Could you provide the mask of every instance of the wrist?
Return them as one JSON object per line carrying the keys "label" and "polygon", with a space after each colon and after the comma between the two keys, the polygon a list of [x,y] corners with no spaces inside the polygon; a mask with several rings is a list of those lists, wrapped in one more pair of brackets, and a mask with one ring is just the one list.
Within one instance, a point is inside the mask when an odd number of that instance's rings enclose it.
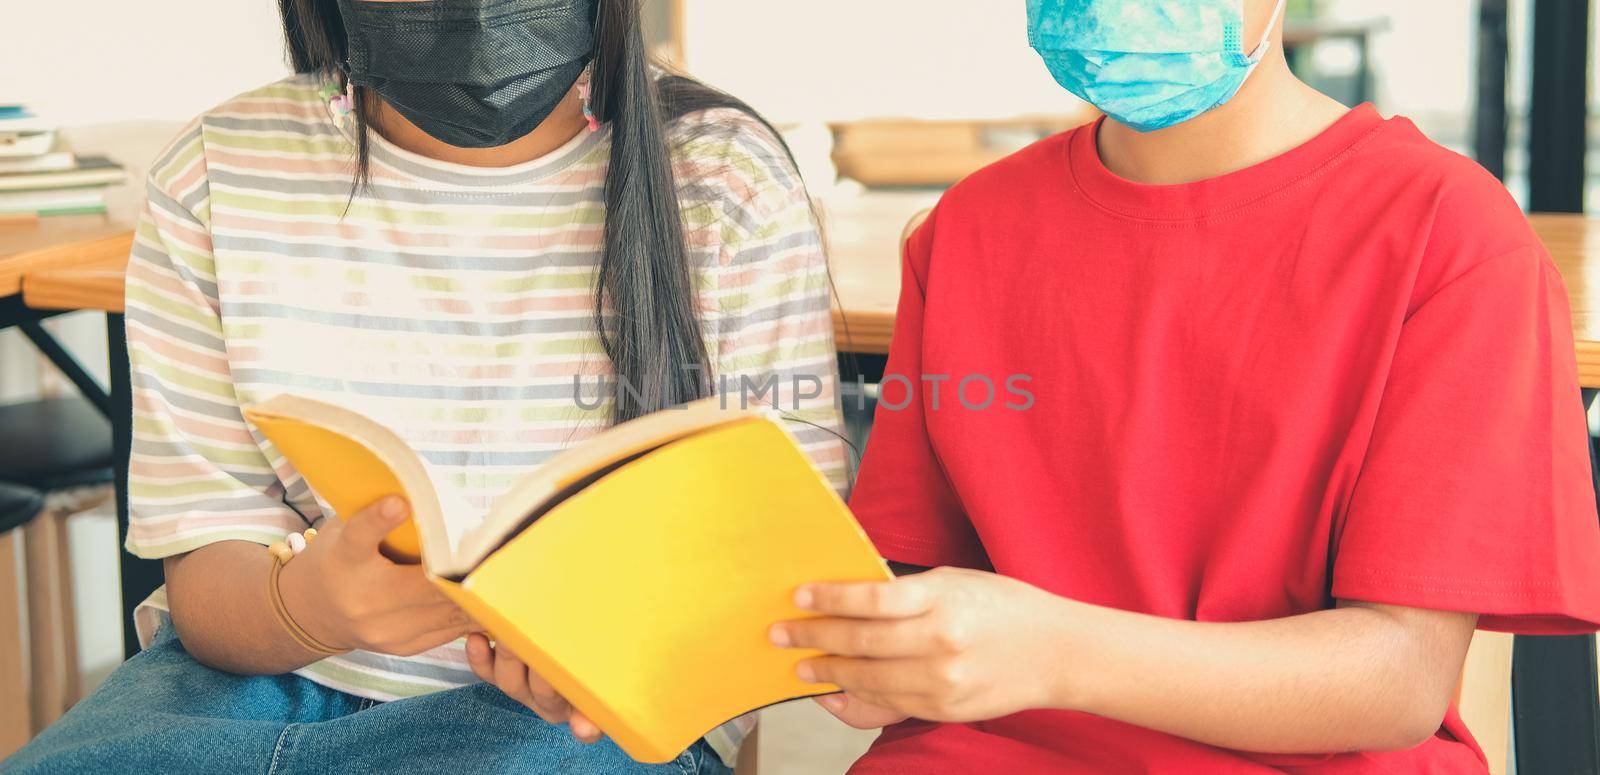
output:
{"label": "wrist", "polygon": [[[283,565],[277,576],[278,593],[283,605],[284,612],[292,621],[293,625],[285,622],[286,627],[296,625],[319,642],[335,648],[349,649],[337,622],[328,620],[325,606],[320,605],[321,597],[319,591],[322,587],[316,579],[316,570],[312,563],[291,561]],[[296,638],[295,643],[308,653],[315,653],[305,647]]]}
{"label": "wrist", "polygon": [[1035,663],[1044,666],[1044,680],[1040,681],[1040,688],[1045,695],[1042,707],[1051,709],[1092,712],[1092,681],[1102,670],[1099,659],[1100,647],[1097,641],[1102,628],[1093,623],[1096,607],[1077,601],[1052,595],[1053,606],[1043,628],[1043,648]]}

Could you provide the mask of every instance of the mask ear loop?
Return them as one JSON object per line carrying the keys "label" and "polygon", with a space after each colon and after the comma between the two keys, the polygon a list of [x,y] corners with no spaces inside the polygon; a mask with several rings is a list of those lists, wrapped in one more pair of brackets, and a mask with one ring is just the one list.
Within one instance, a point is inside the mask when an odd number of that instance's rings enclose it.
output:
{"label": "mask ear loop", "polygon": [[327,100],[331,111],[338,119],[346,119],[353,112],[355,103],[355,85],[350,77],[348,63],[340,63],[339,67],[342,72],[345,86],[342,92],[337,84],[331,83],[324,86],[319,92],[323,99]]}
{"label": "mask ear loop", "polygon": [[587,123],[587,132],[598,132],[602,127],[594,110],[592,78],[593,74],[593,65],[591,64],[580,78],[578,85],[579,96],[582,102],[582,111]]}
{"label": "mask ear loop", "polygon": [[341,118],[346,118],[353,112],[355,101],[354,90],[355,88],[353,84],[348,84],[344,93],[339,94],[330,100],[330,105]]}
{"label": "mask ear loop", "polygon": [[1272,33],[1282,20],[1286,9],[1286,0],[1278,0],[1271,18],[1256,48],[1248,57],[1252,62],[1261,62],[1270,46]]}
{"label": "mask ear loop", "polygon": [[[578,87],[588,131],[592,133],[600,131],[602,124],[595,110],[594,101],[593,77],[595,73],[598,51],[598,44],[592,52],[590,61],[579,81]],[[605,31],[605,0],[594,3],[593,27],[596,40],[602,39]]]}

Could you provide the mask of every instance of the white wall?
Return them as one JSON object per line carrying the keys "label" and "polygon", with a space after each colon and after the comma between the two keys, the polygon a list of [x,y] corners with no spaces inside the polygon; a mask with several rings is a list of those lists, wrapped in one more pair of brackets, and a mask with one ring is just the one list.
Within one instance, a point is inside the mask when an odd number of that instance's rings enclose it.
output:
{"label": "white wall", "polygon": [[[743,97],[779,121],[792,122],[890,116],[947,117],[995,117],[1070,110],[1074,100],[1055,85],[1026,43],[1023,0],[807,0],[685,0],[687,63],[696,74]],[[285,75],[275,0],[162,0],[156,3],[97,0],[7,1],[0,36],[0,101],[17,98],[38,102],[67,124],[153,119],[182,120],[238,92]],[[1463,112],[1471,99],[1475,3],[1465,0],[1333,0],[1325,5],[1338,18],[1388,17],[1392,27],[1377,40],[1374,55],[1383,71],[1380,92],[1386,108],[1438,121]]]}
{"label": "white wall", "polygon": [[813,0],[782,2],[775,0],[686,0],[686,64],[694,74],[743,98],[778,122],[829,121],[876,117],[981,118],[1073,111],[1079,103],[1056,85],[1027,43],[1025,8],[1023,0]]}
{"label": "white wall", "polygon": [[121,0],[49,0],[45,2],[5,1],[0,38],[0,100],[17,98],[38,103],[66,125],[149,119],[184,120],[239,92],[286,75],[275,0],[159,0],[150,3]]}
{"label": "white wall", "polygon": [[1334,18],[1352,20],[1383,18],[1388,21],[1388,31],[1376,37],[1373,53],[1375,61],[1385,70],[1380,81],[1380,97],[1412,113],[1453,112],[1470,105],[1473,99],[1477,26],[1477,3],[1466,0],[1337,0],[1327,4],[1327,13]]}
{"label": "white wall", "polygon": [[[792,3],[769,0],[685,0],[687,65],[695,74],[742,97],[780,122],[848,120],[871,117],[980,118],[1069,111],[1076,101],[1056,85],[1027,43],[1024,0],[814,0]],[[1341,19],[1387,18],[1389,28],[1375,38],[1372,55],[1379,72],[1379,102],[1384,111],[1410,115],[1438,134],[1461,135],[1470,116],[1475,63],[1476,3],[1465,0],[1329,0],[1322,5],[1330,16]],[[1347,56],[1329,46],[1334,65]]]}
{"label": "white wall", "polygon": [[[1333,0],[1325,3],[1326,13],[1333,18],[1347,20],[1386,19],[1388,28],[1373,39],[1372,57],[1377,71],[1377,101],[1382,111],[1410,116],[1424,130],[1443,142],[1458,143],[1469,139],[1476,79],[1477,3],[1468,0]],[[1514,50],[1521,43],[1513,40]]]}

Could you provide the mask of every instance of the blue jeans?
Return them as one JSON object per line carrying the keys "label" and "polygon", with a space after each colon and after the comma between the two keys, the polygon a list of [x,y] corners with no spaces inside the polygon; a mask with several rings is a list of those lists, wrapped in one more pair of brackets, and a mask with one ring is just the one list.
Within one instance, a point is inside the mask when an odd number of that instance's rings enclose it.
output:
{"label": "blue jeans", "polygon": [[150,647],[116,670],[101,687],[15,755],[0,764],[0,773],[100,773],[104,772],[215,773],[235,775],[349,772],[417,773],[421,775],[516,772],[585,775],[725,775],[729,772],[704,739],[665,766],[638,764],[607,739],[590,746],[576,741],[565,726],[551,726],[492,686],[481,684],[388,703],[352,696],[293,675],[248,677],[213,670],[195,661],[166,626]]}

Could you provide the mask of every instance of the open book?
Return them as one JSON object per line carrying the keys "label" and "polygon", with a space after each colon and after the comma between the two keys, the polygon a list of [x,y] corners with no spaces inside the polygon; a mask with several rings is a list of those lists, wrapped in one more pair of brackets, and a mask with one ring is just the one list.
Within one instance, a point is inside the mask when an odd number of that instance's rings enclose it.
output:
{"label": "open book", "polygon": [[337,514],[350,515],[389,494],[405,495],[414,519],[386,537],[384,552],[398,561],[414,561],[497,642],[508,646],[637,761],[668,762],[725,720],[776,702],[836,691],[836,686],[802,683],[793,673],[797,661],[815,654],[772,647],[765,636],[771,623],[806,616],[791,601],[794,588],[805,582],[887,580],[887,567],[836,494],[777,420],[725,406],[713,398],[615,426],[551,459],[509,490],[473,528],[474,514],[396,433],[358,412],[306,398],[282,396],[243,411]]}

